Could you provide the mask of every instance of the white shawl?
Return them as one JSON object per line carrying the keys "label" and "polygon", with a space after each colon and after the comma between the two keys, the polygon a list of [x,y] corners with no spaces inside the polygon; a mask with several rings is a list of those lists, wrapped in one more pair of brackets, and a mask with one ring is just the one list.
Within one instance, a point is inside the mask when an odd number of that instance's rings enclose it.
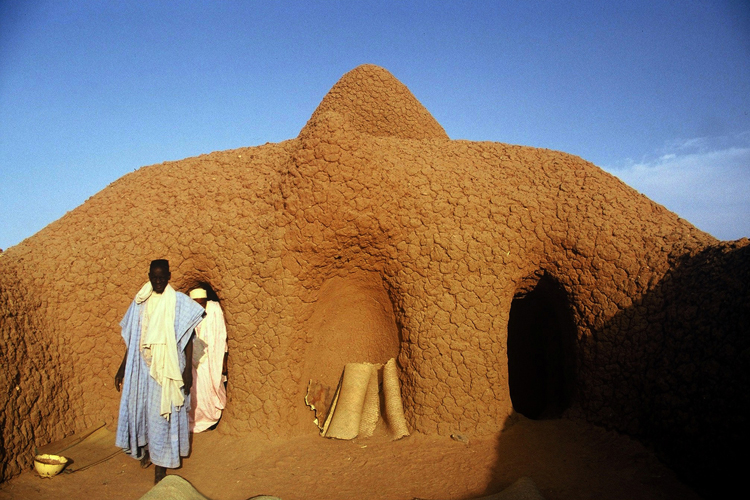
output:
{"label": "white shawl", "polygon": [[162,388],[160,406],[160,414],[169,420],[171,415],[172,407],[181,407],[184,403],[184,397],[181,389],[183,385],[182,374],[179,368],[178,354],[174,327],[176,304],[176,293],[169,283],[162,294],[153,294],[153,289],[151,283],[147,282],[136,295],[135,302],[143,305],[141,323],[141,352],[146,362],[150,367],[150,374]]}

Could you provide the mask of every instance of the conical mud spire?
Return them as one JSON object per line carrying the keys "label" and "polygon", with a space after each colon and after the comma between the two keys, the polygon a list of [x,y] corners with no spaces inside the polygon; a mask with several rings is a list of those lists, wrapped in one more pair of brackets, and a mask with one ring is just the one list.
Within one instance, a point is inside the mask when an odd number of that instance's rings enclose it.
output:
{"label": "conical mud spire", "polygon": [[449,139],[445,131],[426,109],[413,95],[406,86],[399,81],[389,71],[374,65],[362,65],[345,74],[333,87],[324,98],[299,135],[307,135],[322,116],[330,112],[339,113],[357,132],[375,136],[395,137],[402,139]]}

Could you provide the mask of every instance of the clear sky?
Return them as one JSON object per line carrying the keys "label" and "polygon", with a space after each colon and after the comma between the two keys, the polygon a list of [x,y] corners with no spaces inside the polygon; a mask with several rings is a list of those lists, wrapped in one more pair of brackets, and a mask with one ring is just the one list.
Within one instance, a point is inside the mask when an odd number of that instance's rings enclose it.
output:
{"label": "clear sky", "polygon": [[363,63],[380,64],[405,83],[454,139],[485,140],[562,150],[588,159],[721,240],[750,236],[750,8],[749,0],[677,1],[417,1],[413,2],[301,1],[24,1],[0,0],[0,249],[17,244],[126,173],[145,165],[216,151],[285,140],[296,136],[328,90],[344,73]]}

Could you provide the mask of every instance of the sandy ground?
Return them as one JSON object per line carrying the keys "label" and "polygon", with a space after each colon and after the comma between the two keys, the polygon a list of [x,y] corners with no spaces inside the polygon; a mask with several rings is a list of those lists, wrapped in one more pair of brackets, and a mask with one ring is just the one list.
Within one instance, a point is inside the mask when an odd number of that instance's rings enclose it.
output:
{"label": "sandy ground", "polygon": [[[306,499],[466,499],[500,491],[520,477],[531,476],[546,499],[690,499],[699,497],[639,443],[627,437],[580,422],[564,419],[535,422],[518,416],[518,421],[498,435],[473,439],[466,444],[444,437],[417,434],[393,443],[384,436],[352,441],[337,441],[308,436],[281,441],[228,437],[214,431],[195,435],[192,453],[180,469],[169,471],[184,477],[206,496],[216,500],[242,500],[261,494],[280,496],[283,500]],[[107,462],[84,471],[43,479],[29,471],[0,486],[0,499],[137,499],[152,486],[154,468],[141,470],[137,461],[119,454]]]}

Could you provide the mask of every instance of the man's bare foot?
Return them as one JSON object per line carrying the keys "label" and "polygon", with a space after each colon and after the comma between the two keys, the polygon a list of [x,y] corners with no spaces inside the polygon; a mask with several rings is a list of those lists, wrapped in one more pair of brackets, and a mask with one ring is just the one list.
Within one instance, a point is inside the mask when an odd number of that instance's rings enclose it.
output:
{"label": "man's bare foot", "polygon": [[166,477],[167,473],[166,467],[162,467],[157,465],[156,467],[155,465],[155,475],[154,484],[156,484]]}
{"label": "man's bare foot", "polygon": [[148,450],[145,450],[143,456],[140,461],[140,467],[144,469],[148,468],[151,464],[150,457]]}

